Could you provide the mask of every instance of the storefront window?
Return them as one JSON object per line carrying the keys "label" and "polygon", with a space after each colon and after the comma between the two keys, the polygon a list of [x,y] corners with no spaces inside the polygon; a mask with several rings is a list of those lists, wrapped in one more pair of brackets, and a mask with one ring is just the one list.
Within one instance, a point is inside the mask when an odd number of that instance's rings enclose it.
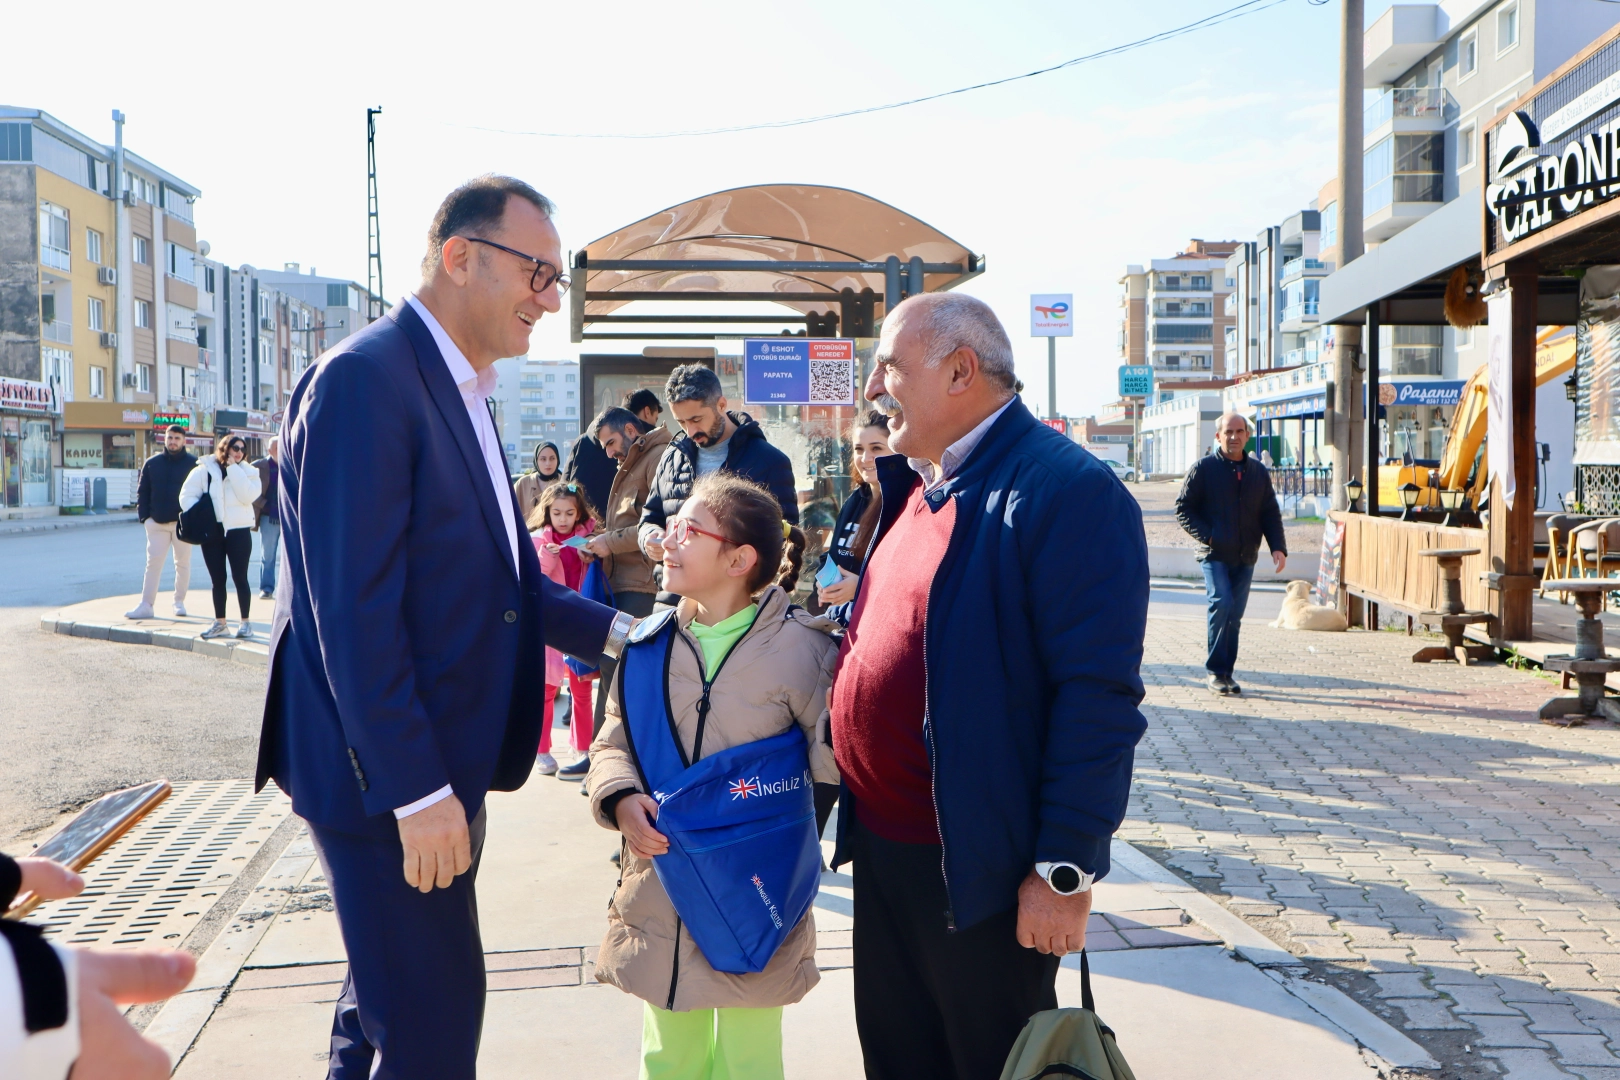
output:
{"label": "storefront window", "polygon": [[24,420],[21,426],[19,465],[20,502],[22,506],[42,506],[51,504],[51,442],[52,426],[50,421]]}

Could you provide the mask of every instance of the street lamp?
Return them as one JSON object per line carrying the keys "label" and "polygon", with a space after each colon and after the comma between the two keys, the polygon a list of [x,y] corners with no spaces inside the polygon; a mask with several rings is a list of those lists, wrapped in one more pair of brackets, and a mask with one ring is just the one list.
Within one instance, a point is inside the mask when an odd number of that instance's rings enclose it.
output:
{"label": "street lamp", "polygon": [[1577,374],[1573,370],[1568,378],[1564,383],[1564,387],[1567,399],[1571,402],[1577,401],[1578,387]]}
{"label": "street lamp", "polygon": [[1401,486],[1399,490],[1401,501],[1404,507],[1401,520],[1406,521],[1411,519],[1411,515],[1416,505],[1421,489],[1414,483],[1409,481]]}
{"label": "street lamp", "polygon": [[1446,512],[1446,516],[1443,522],[1443,526],[1452,526],[1457,523],[1453,520],[1457,516],[1464,499],[1464,491],[1456,489],[1442,488],[1439,494],[1441,505]]}
{"label": "street lamp", "polygon": [[1353,478],[1344,485],[1348,503],[1348,513],[1358,513],[1357,504],[1361,497],[1364,489],[1363,485],[1358,478]]}

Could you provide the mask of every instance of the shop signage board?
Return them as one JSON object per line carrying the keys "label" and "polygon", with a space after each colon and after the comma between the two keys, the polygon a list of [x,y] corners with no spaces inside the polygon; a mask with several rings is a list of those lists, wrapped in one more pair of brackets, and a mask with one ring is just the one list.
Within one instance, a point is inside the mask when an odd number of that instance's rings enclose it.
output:
{"label": "shop signage board", "polygon": [[746,404],[781,405],[855,406],[855,341],[849,339],[768,338],[744,340],[744,399]]}
{"label": "shop signage board", "polygon": [[1123,365],[1118,368],[1119,375],[1118,392],[1121,397],[1147,397],[1152,395],[1154,382],[1153,369],[1150,365]]}
{"label": "shop signage board", "polygon": [[1068,423],[1067,418],[1057,417],[1042,418],[1042,423],[1060,433],[1066,435],[1068,434]]}
{"label": "shop signage board", "polygon": [[1620,158],[1620,51],[1610,46],[1620,32],[1611,32],[1589,49],[1584,57],[1487,130],[1480,162],[1488,171],[1484,197],[1484,256],[1488,266],[1512,257],[1511,250],[1555,225],[1594,211],[1619,196]]}
{"label": "shop signage board", "polygon": [[1254,405],[1254,421],[1312,416],[1322,413],[1325,408],[1325,391],[1300,397]]}
{"label": "shop signage board", "polygon": [[1030,299],[1031,337],[1043,337],[1073,336],[1074,319],[1073,294],[1032,294]]}
{"label": "shop signage board", "polygon": [[1343,572],[1342,560],[1343,544],[1346,527],[1344,521],[1330,520],[1324,525],[1316,591],[1323,605],[1337,607]]}
{"label": "shop signage board", "polygon": [[1459,404],[1464,381],[1458,380],[1396,380],[1380,381],[1379,390],[1380,403],[1386,406],[1398,406],[1454,407]]}
{"label": "shop signage board", "polygon": [[159,412],[153,414],[152,421],[154,429],[166,429],[172,426],[178,426],[190,430],[192,426],[192,419],[189,413],[171,413]]}
{"label": "shop signage board", "polygon": [[51,386],[45,383],[0,376],[0,409],[42,414],[49,414],[57,411],[55,394]]}
{"label": "shop signage board", "polygon": [[63,465],[67,468],[102,468],[104,461],[104,436],[98,432],[89,434],[70,432],[66,432],[63,437]]}
{"label": "shop signage board", "polygon": [[121,412],[123,424],[144,426],[151,423],[151,414],[145,410],[126,409]]}

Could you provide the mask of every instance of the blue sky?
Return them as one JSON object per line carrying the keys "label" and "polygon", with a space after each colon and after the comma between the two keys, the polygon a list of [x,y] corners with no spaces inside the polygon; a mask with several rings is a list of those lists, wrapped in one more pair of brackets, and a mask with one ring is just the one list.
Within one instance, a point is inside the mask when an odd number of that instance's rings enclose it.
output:
{"label": "blue sky", "polygon": [[[1237,0],[1143,3],[821,1],[812,6],[763,2],[419,5],[284,2],[273,6],[170,3],[159,16],[101,2],[27,6],[8,14],[9,59],[0,74],[0,103],[42,108],[90,135],[111,142],[110,109],[124,109],[129,147],[203,189],[196,220],[216,259],[279,268],[286,260],[365,280],[364,108],[382,104],[379,157],[387,291],[398,296],[413,286],[427,223],[442,194],[465,177],[492,170],[525,177],[557,201],[565,245],[573,248],[659,208],[718,189],[763,181],[847,186],[898,205],[988,256],[990,271],[971,285],[1007,322],[1031,400],[1045,403],[1045,342],[1026,338],[1028,293],[1074,291],[1078,333],[1059,343],[1059,409],[1085,415],[1114,396],[1119,279],[1125,264],[1171,255],[1191,238],[1246,239],[1308,203],[1334,169],[1338,5],[1292,0],[1200,33],[1035,79],[887,113],[790,129],[660,141],[547,139],[475,130],[655,131],[759,122],[878,104],[1026,71],[1171,28],[1231,6]],[[537,329],[530,353],[547,358],[575,354],[560,317]]]}

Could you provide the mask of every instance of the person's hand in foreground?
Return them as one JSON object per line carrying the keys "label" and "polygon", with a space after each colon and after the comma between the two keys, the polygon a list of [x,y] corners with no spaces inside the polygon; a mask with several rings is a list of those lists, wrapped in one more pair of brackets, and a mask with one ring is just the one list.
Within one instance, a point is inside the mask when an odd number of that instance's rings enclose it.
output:
{"label": "person's hand in foreground", "polygon": [[1091,889],[1066,896],[1055,893],[1041,876],[1032,870],[1019,887],[1016,935],[1020,946],[1035,949],[1044,954],[1064,955],[1084,949],[1087,921],[1091,910],[1093,893]]}
{"label": "person's hand in foreground", "polygon": [[1286,552],[1274,551],[1271,553],[1276,573],[1281,573],[1285,567],[1287,558]]}
{"label": "person's hand in foreground", "polygon": [[860,577],[840,567],[840,580],[829,587],[818,588],[818,598],[825,607],[848,602],[854,598]]}
{"label": "person's hand in foreground", "polygon": [[615,817],[621,832],[626,839],[632,853],[641,858],[650,859],[667,853],[669,846],[667,837],[657,831],[653,824],[658,814],[658,803],[646,794],[636,793],[620,799],[615,809]]}
{"label": "person's hand in foreground", "polygon": [[63,899],[78,895],[85,886],[84,878],[66,866],[53,860],[37,857],[20,857],[15,860],[21,872],[21,881],[19,893],[29,893],[43,900]]}
{"label": "person's hand in foreground", "polygon": [[609,543],[605,535],[599,534],[590,538],[586,545],[586,550],[598,558],[606,558],[612,554]]}
{"label": "person's hand in foreground", "polygon": [[121,1012],[120,1006],[163,1000],[183,990],[195,974],[196,961],[189,953],[164,949],[120,950],[77,949],[80,1054],[70,1073],[70,1080],[167,1080],[172,1066],[165,1050],[136,1031]]}
{"label": "person's hand in foreground", "polygon": [[408,884],[424,893],[431,892],[435,887],[447,889],[455,877],[467,871],[471,866],[470,835],[463,803],[453,794],[398,821],[404,857],[403,872]]}

